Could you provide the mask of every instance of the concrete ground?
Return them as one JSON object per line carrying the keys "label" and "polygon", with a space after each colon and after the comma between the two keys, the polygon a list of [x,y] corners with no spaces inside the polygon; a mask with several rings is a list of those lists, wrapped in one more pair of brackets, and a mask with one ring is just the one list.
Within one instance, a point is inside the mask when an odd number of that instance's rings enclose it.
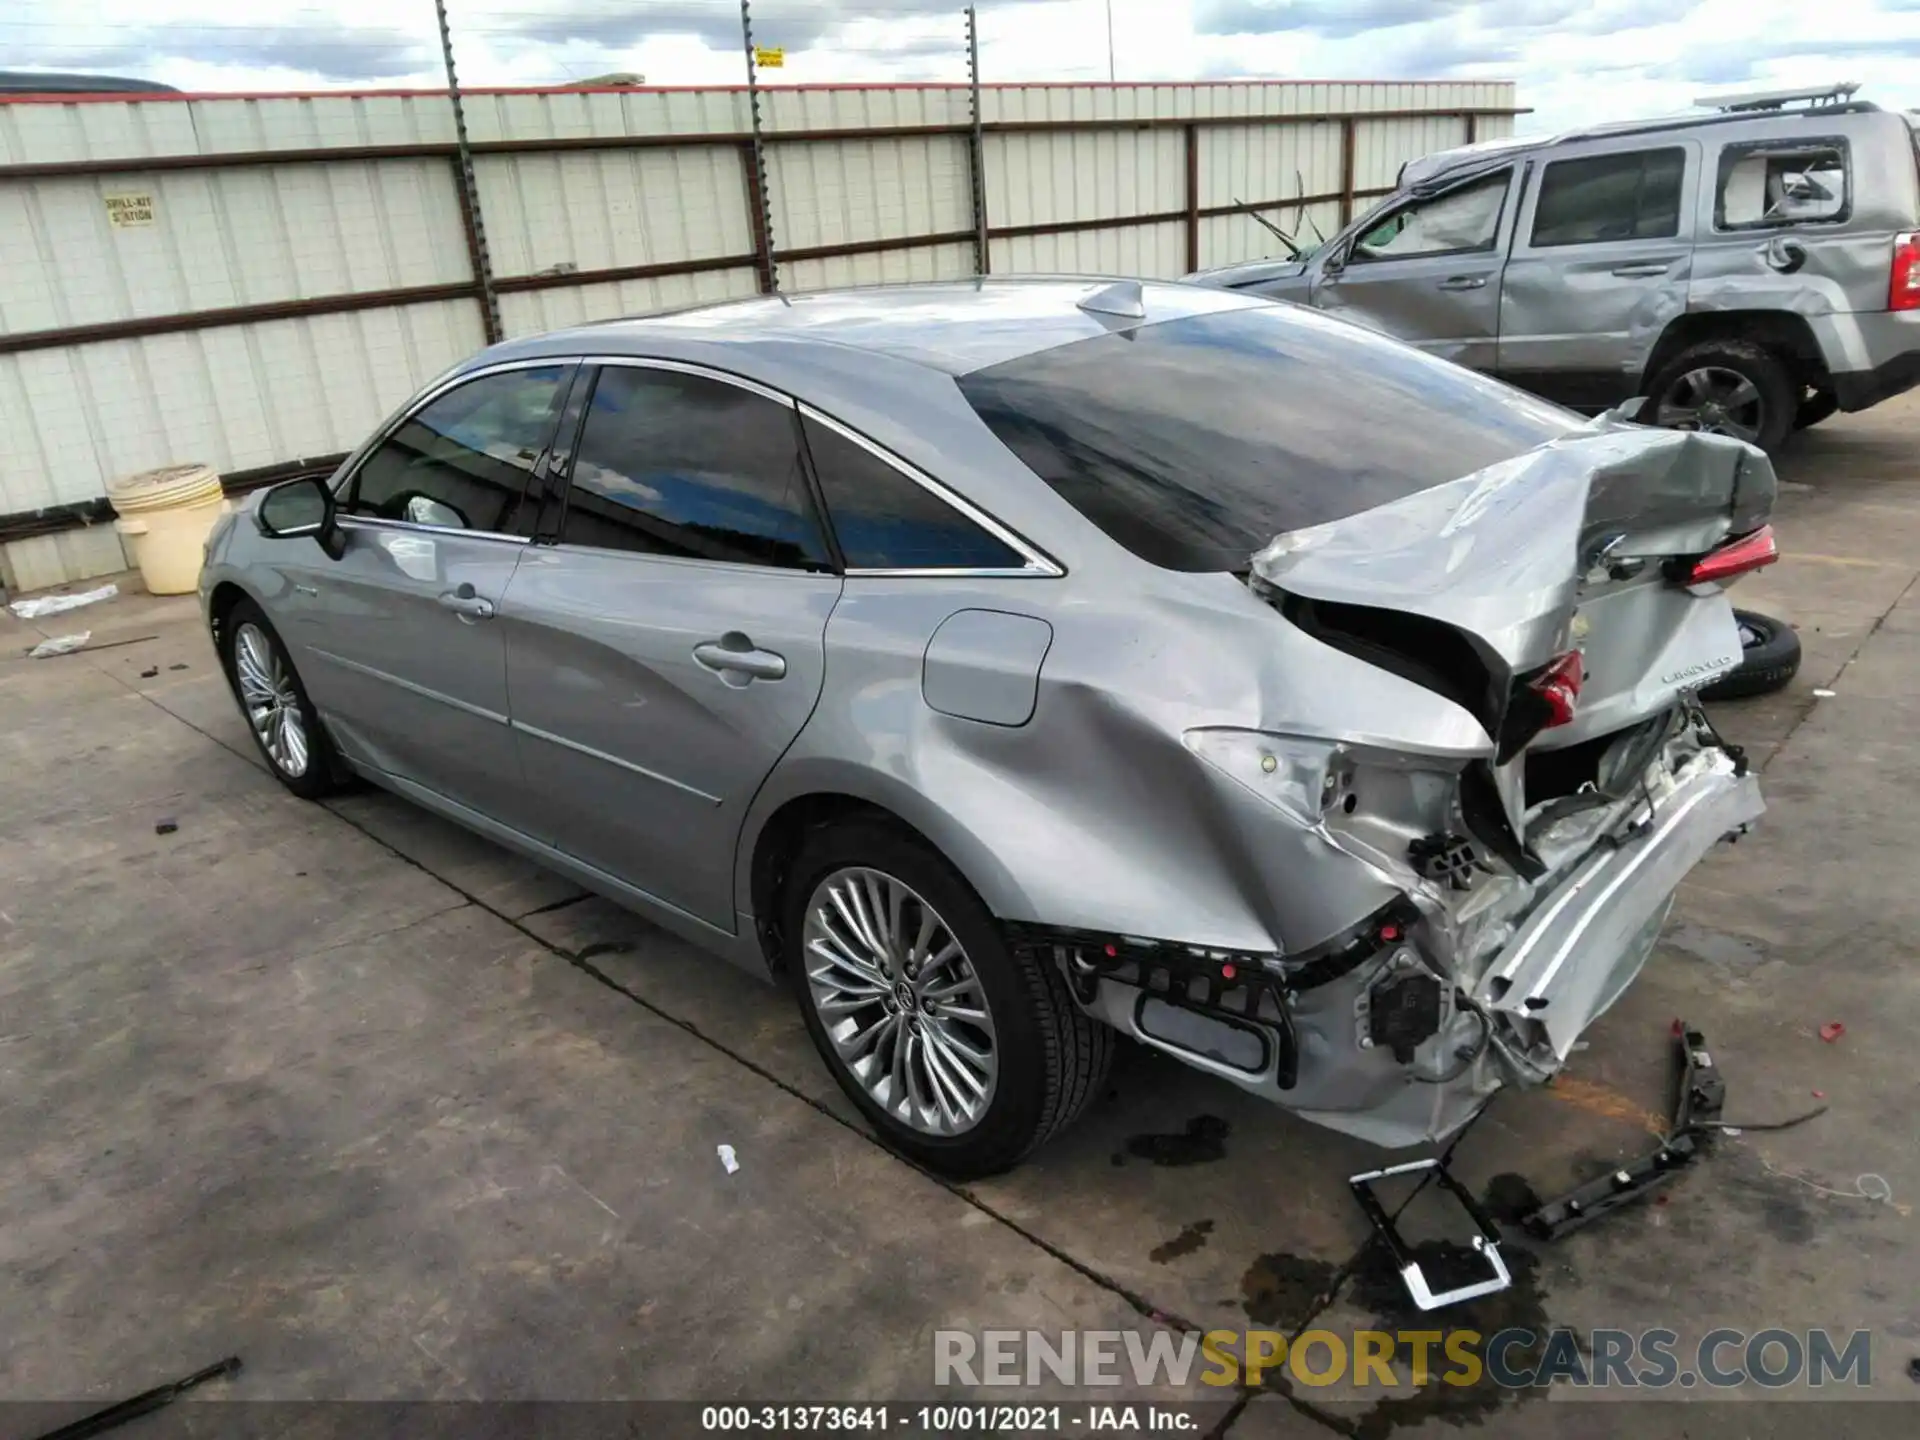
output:
{"label": "concrete ground", "polygon": [[[1014,1174],[966,1188],[937,1183],[871,1142],[812,1051],[791,1001],[557,878],[377,791],[309,806],[263,774],[201,629],[194,600],[134,596],[33,624],[0,620],[0,1399],[106,1402],[238,1352],[247,1369],[221,1393],[248,1399],[901,1399],[931,1395],[934,1329],[1419,1328],[1347,1193],[1346,1176],[1390,1159],[1142,1052],[1128,1052],[1092,1113]],[[1920,1175],[1909,1052],[1920,1027],[1920,862],[1920,396],[1810,431],[1781,464],[1783,563],[1740,587],[1741,602],[1797,622],[1807,662],[1784,694],[1720,709],[1722,725],[1764,765],[1770,812],[1758,833],[1711,858],[1687,884],[1660,955],[1550,1090],[1501,1097],[1458,1146],[1455,1168],[1474,1189],[1504,1204],[1528,1182],[1544,1194],[1642,1151],[1665,1103],[1670,1019],[1702,1027],[1731,1085],[1730,1120],[1830,1111],[1797,1129],[1732,1136],[1665,1198],[1550,1246],[1513,1241],[1514,1290],[1442,1318],[1489,1331],[1505,1325],[1872,1330],[1874,1397],[1920,1396],[1905,1367],[1920,1350],[1920,1263],[1911,1252]],[[1538,1393],[1405,1385],[1384,1397],[1271,1382],[1210,1417],[1230,1433],[1608,1433],[1615,1428],[1797,1434],[1834,1424],[1824,1407],[1730,1405],[1647,1422],[1610,1404],[1547,1404]],[[96,649],[57,659],[22,658],[38,638],[87,628]],[[1851,1406],[1848,1433],[1891,1419],[1895,1406]]]}

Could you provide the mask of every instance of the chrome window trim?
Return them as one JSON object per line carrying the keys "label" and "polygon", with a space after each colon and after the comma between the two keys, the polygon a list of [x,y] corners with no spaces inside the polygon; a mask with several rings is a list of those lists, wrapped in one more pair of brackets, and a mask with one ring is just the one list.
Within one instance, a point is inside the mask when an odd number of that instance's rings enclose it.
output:
{"label": "chrome window trim", "polygon": [[434,526],[416,522],[392,520],[383,517],[342,515],[336,517],[336,524],[343,529],[363,529],[500,541],[523,546],[530,543],[529,537],[466,528]]}
{"label": "chrome window trim", "polygon": [[[423,409],[459,385],[496,374],[525,369],[558,367],[563,369],[576,368],[582,363],[577,356],[562,355],[499,362],[442,376],[374,433],[340,468],[332,479],[331,491],[337,501],[351,489],[361,469],[374,452]],[[342,513],[337,521],[402,529],[427,534],[465,535],[527,542],[528,538],[491,532],[387,520],[381,517],[363,517]]]}

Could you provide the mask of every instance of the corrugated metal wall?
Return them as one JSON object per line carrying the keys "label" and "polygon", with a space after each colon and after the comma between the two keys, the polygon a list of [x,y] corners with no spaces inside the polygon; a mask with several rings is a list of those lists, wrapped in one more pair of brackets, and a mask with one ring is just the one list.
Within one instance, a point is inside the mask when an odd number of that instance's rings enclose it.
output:
{"label": "corrugated metal wall", "polygon": [[[57,527],[21,517],[96,501],[111,474],[200,459],[247,480],[348,449],[410,392],[487,341],[473,236],[453,154],[452,112],[444,95],[414,93],[237,98],[25,99],[0,102],[0,511],[0,536]],[[492,91],[467,97],[478,202],[504,335],[757,293],[775,272],[781,290],[970,276],[976,269],[970,93],[962,86],[763,90],[764,225],[744,90]],[[1404,160],[1453,144],[1510,133],[1514,87],[1504,83],[1358,85],[1277,83],[985,86],[981,155],[991,271],[1163,275],[1271,252],[1273,239],[1233,207],[1308,197],[1303,213],[1325,234],[1392,180]],[[40,585],[106,560],[99,545],[14,541],[0,561],[0,580]]]}

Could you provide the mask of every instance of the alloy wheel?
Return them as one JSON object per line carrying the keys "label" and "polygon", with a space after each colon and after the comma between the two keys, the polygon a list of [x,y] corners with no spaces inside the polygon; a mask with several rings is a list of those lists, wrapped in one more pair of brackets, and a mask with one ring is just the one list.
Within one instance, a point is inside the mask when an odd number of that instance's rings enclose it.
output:
{"label": "alloy wheel", "polygon": [[302,712],[289,672],[273,642],[256,626],[250,623],[240,625],[234,640],[234,668],[243,706],[263,750],[284,774],[297,779],[306,773],[310,760],[310,747]]}
{"label": "alloy wheel", "polygon": [[1706,365],[1685,372],[1676,378],[1659,399],[1656,423],[1663,427],[1720,434],[1757,444],[1766,421],[1764,397],[1755,382],[1739,372],[1723,366]]}
{"label": "alloy wheel", "polygon": [[982,984],[959,939],[930,903],[899,879],[867,867],[847,867],[828,874],[816,886],[807,903],[802,943],[808,994],[835,1052],[874,1104],[901,1123],[930,1136],[957,1136],[974,1128],[993,1100],[998,1073],[995,1029]]}

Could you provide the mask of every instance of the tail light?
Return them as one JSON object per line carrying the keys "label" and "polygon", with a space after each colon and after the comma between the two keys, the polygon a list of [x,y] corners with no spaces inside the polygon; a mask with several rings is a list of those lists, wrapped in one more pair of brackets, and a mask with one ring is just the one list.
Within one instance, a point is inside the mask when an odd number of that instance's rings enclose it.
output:
{"label": "tail light", "polygon": [[1515,757],[1543,731],[1570,723],[1575,717],[1584,675],[1584,655],[1579,649],[1562,653],[1537,669],[1515,677],[1496,741],[1495,763],[1502,766]]}
{"label": "tail light", "polygon": [[1889,287],[1888,309],[1894,311],[1920,309],[1920,232],[1906,232],[1895,236]]}
{"label": "tail light", "polygon": [[1570,723],[1574,719],[1584,676],[1584,662],[1582,652],[1575,650],[1560,655],[1528,679],[1527,686],[1546,706],[1545,719],[1540,729],[1550,729]]}
{"label": "tail light", "polygon": [[1681,578],[1683,583],[1689,585],[1723,582],[1773,563],[1779,558],[1776,540],[1771,525],[1764,525],[1758,529],[1728,541],[1695,561]]}

